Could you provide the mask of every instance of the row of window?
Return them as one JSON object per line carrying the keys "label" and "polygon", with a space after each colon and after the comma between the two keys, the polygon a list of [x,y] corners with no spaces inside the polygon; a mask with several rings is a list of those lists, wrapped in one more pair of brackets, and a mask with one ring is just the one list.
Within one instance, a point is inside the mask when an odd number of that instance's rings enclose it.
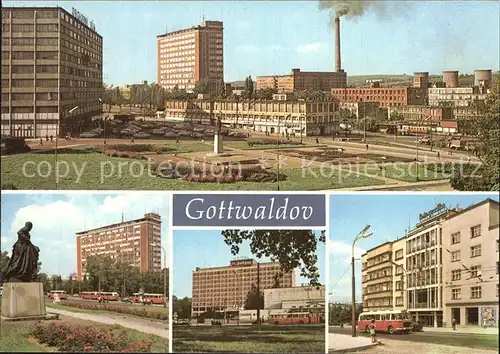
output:
{"label": "row of window", "polygon": [[[482,296],[482,287],[480,286],[472,286],[474,287],[470,287],[470,299],[480,299]],[[453,288],[452,291],[452,300],[458,300],[462,299],[462,293],[461,288]],[[499,286],[497,283],[496,288],[496,297],[500,296],[499,295]]]}
{"label": "row of window", "polygon": [[[474,238],[481,236],[481,224],[470,227],[470,237],[471,239]],[[456,232],[451,235],[451,245],[460,243],[460,238],[461,234],[460,232]]]}
{"label": "row of window", "polygon": [[[470,257],[472,258],[476,257],[481,256],[481,245],[470,246]],[[460,261],[461,257],[461,251],[453,251],[452,253],[451,251],[452,261],[453,262]]]}

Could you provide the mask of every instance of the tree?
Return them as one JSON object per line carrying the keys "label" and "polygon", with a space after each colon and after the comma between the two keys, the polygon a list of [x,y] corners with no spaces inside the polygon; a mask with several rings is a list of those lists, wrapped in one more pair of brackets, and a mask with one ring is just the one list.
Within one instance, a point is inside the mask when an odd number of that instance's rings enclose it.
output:
{"label": "tree", "polygon": [[252,285],[250,290],[247,294],[245,302],[244,307],[247,310],[253,310],[264,309],[264,297],[263,293],[258,291],[257,287],[253,284]]}
{"label": "tree", "polygon": [[362,129],[364,129],[366,123],[366,131],[373,132],[377,132],[379,128],[378,123],[375,119],[370,117],[368,117],[361,119],[359,122],[359,127]]}
{"label": "tree", "polygon": [[274,97],[272,96],[277,93],[277,92],[278,91],[273,88],[263,88],[265,89],[261,89],[257,90],[256,94],[256,98],[260,100],[270,100]]}
{"label": "tree", "polygon": [[396,110],[392,110],[392,111],[389,116],[389,120],[392,121],[402,121],[404,117],[403,114],[400,113]]}
{"label": "tree", "polygon": [[52,282],[49,276],[45,273],[39,273],[37,277],[37,281],[41,282],[43,285],[44,292],[48,292],[52,290]]}
{"label": "tree", "polygon": [[490,92],[484,101],[474,101],[471,106],[475,113],[468,125],[467,134],[478,137],[477,148],[477,157],[481,160],[482,165],[478,172],[475,166],[465,167],[458,169],[451,180],[452,187],[459,190],[468,191],[496,191],[500,190],[500,117],[500,74],[494,74],[492,85]]}
{"label": "tree", "polygon": [[209,94],[210,92],[210,83],[209,79],[205,78],[195,83],[194,92],[196,95],[201,94]]}
{"label": "tree", "polygon": [[0,281],[3,282],[3,273],[7,266],[10,260],[9,253],[6,251],[0,253]]}
{"label": "tree", "polygon": [[184,297],[183,299],[179,299],[175,296],[173,296],[173,312],[177,314],[179,318],[183,319],[187,319],[191,317],[191,309],[192,299],[188,297]]}
{"label": "tree", "polygon": [[222,231],[225,241],[231,248],[231,254],[237,255],[240,249],[240,245],[245,241],[249,241],[252,254],[259,258],[268,257],[272,260],[280,263],[282,273],[288,273],[293,271],[298,267],[301,271],[301,276],[310,280],[310,285],[320,285],[319,280],[319,271],[317,267],[317,260],[318,258],[316,254],[318,242],[325,242],[325,237],[322,233],[318,238],[312,230],[256,230],[252,231],[244,230],[226,230]]}
{"label": "tree", "polygon": [[252,99],[254,96],[254,83],[250,75],[245,80],[244,91],[243,95],[245,99],[246,98]]}

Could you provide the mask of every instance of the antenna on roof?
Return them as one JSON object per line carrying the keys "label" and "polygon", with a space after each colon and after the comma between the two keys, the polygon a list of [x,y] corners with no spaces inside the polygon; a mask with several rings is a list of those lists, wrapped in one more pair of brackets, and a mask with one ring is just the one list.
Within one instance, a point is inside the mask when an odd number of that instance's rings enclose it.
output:
{"label": "antenna on roof", "polygon": [[202,25],[205,20],[205,17],[204,10],[202,10]]}
{"label": "antenna on roof", "polygon": [[121,217],[122,215],[121,221],[123,224],[124,220],[124,213],[122,208],[122,210]]}
{"label": "antenna on roof", "polygon": [[165,34],[169,33],[168,32],[168,24],[166,24],[165,27]]}

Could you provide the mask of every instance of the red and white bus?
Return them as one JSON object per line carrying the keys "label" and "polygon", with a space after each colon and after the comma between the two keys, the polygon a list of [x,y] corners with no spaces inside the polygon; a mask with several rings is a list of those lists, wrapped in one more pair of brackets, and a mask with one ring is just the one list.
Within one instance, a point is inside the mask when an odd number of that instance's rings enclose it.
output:
{"label": "red and white bus", "polygon": [[409,333],[412,329],[412,321],[410,316],[407,312],[399,310],[394,310],[390,311],[382,311],[364,312],[359,315],[359,317],[357,326],[358,330],[369,332],[369,327],[372,320],[375,320],[375,330],[378,332],[386,332],[390,334],[397,333]]}
{"label": "red and white bus", "polygon": [[325,322],[325,318],[322,314],[318,314],[307,312],[291,312],[289,313],[281,313],[269,314],[268,319],[268,323],[276,325],[283,324],[287,325],[292,324],[320,324]]}
{"label": "red and white bus", "polygon": [[59,299],[61,300],[68,299],[69,296],[67,292],[62,290],[51,290],[48,295],[49,299],[54,299],[57,293]]}
{"label": "red and white bus", "polygon": [[92,291],[90,292],[80,292],[79,296],[80,296],[81,299],[92,300],[98,300],[99,294],[99,292]]}
{"label": "red and white bus", "polygon": [[136,303],[155,304],[164,304],[165,300],[163,294],[152,294],[148,293],[142,294],[142,298],[140,293],[133,293],[131,299],[130,299],[132,303]]}
{"label": "red and white bus", "polygon": [[101,292],[93,291],[91,292],[82,292],[79,294],[81,299],[92,300],[98,300],[100,296],[103,300],[111,301],[115,301],[119,300],[119,294],[116,292]]}

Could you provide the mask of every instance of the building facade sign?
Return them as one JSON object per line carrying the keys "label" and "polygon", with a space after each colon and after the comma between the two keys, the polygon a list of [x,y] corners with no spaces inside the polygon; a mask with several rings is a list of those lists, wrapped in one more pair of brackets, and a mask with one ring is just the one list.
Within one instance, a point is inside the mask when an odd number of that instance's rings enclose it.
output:
{"label": "building facade sign", "polygon": [[427,212],[419,214],[419,221],[422,222],[430,219],[446,211],[446,205],[441,203],[440,203],[433,209]]}
{"label": "building facade sign", "polygon": [[90,21],[90,25],[88,19],[88,18],[78,11],[77,9],[73,8],[72,9],[72,15],[80,21],[91,28],[93,30],[95,30],[95,25],[93,21]]}

